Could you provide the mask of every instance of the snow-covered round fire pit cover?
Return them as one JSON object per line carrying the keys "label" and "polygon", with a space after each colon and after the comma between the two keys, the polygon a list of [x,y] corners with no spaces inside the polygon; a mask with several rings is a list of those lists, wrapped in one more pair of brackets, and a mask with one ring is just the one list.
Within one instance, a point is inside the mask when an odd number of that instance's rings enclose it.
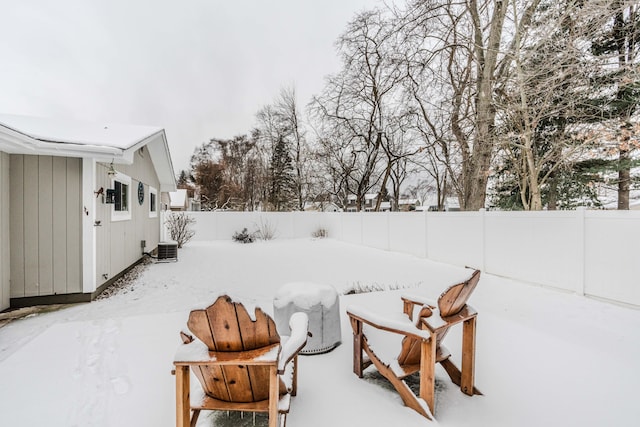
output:
{"label": "snow-covered round fire pit cover", "polygon": [[309,321],[309,331],[311,335],[308,339],[307,343],[300,353],[305,354],[318,354],[328,352],[341,343],[341,336],[339,302],[338,294],[335,289],[330,285],[305,282],[296,282],[286,284],[279,288],[274,299],[274,315],[277,328],[280,335],[290,335],[289,320],[292,314],[296,312],[302,312],[307,314]]}

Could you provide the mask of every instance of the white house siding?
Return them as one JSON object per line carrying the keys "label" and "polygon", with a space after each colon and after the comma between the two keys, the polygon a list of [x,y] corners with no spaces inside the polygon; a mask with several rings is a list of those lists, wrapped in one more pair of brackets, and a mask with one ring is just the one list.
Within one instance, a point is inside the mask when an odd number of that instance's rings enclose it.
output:
{"label": "white house siding", "polygon": [[10,240],[11,254],[10,258],[11,298],[15,298],[56,295],[81,292],[81,217],[82,213],[81,196],[81,159],[73,158],[14,154],[10,156]]}
{"label": "white house siding", "polygon": [[10,216],[9,201],[9,183],[10,157],[8,153],[0,152],[0,310],[8,309],[10,302],[10,233],[9,220]]}
{"label": "white house siding", "polygon": [[[142,256],[141,240],[146,240],[146,251],[151,251],[158,245],[160,233],[160,215],[149,217],[149,186],[160,189],[160,183],[147,149],[137,150],[134,156],[134,162],[130,165],[115,164],[113,169],[131,178],[130,190],[131,194],[130,203],[131,219],[118,221],[111,221],[112,204],[106,204],[102,202],[102,196],[98,197],[96,208],[96,220],[101,222],[96,228],[96,287],[100,286],[139,260]],[[109,164],[97,163],[96,168],[97,179],[96,181],[97,191],[101,186],[106,194],[106,189],[112,188],[111,178],[108,174]],[[144,201],[141,206],[138,202],[137,191],[139,182],[144,183]],[[156,197],[156,207],[158,214],[160,207],[160,198]]]}

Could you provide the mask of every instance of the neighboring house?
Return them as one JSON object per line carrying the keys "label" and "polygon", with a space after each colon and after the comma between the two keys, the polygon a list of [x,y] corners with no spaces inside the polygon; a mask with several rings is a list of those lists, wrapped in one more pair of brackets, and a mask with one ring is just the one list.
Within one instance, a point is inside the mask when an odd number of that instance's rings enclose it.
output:
{"label": "neighboring house", "polygon": [[[377,197],[377,194],[368,193],[364,195],[364,205],[362,210],[367,211],[372,211],[375,209]],[[357,196],[353,194],[347,195],[346,212],[357,212]]]}
{"label": "neighboring house", "polygon": [[[436,196],[427,198],[421,205],[417,205],[416,208],[417,211],[438,211],[438,204]],[[445,199],[443,211],[460,211],[460,206],[457,197],[446,197]]]}
{"label": "neighboring house", "polygon": [[187,189],[178,189],[169,193],[171,203],[170,204],[170,211],[184,211],[188,210],[189,206],[188,201]]}
{"label": "neighboring house", "polygon": [[357,205],[356,200],[357,202],[357,196],[353,194],[349,194],[347,197],[347,201],[345,205],[345,211],[348,212],[356,212],[357,210]]}
{"label": "neighboring house", "polygon": [[[380,203],[379,211],[382,212],[388,212],[392,210],[391,202],[387,201],[384,201]],[[367,210],[369,211],[373,211],[375,207],[375,203],[374,206],[370,209]]]}
{"label": "neighboring house", "polygon": [[419,200],[414,198],[400,198],[398,201],[398,210],[401,211],[414,211],[420,204]]}
{"label": "neighboring house", "polygon": [[195,191],[188,189],[176,189],[178,190],[169,193],[170,203],[170,211],[201,211],[201,202],[195,197],[193,197]]}
{"label": "neighboring house", "polygon": [[0,309],[47,303],[89,301],[141,259],[144,252],[153,251],[160,239],[160,214],[162,193],[175,190],[175,179],[164,129],[152,127],[101,124],[0,114]]}
{"label": "neighboring house", "polygon": [[[370,212],[375,210],[378,196],[378,194],[370,193],[364,194],[364,205],[362,210],[366,212]],[[350,212],[357,212],[357,196],[352,194],[347,196],[347,201],[345,211]],[[391,211],[391,203],[388,201],[382,201],[379,208],[379,211]]]}
{"label": "neighboring house", "polygon": [[336,204],[330,201],[313,201],[309,202],[304,202],[304,211],[321,212],[340,212],[341,208]]}

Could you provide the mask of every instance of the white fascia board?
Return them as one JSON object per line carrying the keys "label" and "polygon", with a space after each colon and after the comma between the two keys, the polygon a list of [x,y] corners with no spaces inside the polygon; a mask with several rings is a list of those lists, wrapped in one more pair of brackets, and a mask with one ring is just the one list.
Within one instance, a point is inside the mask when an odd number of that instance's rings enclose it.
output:
{"label": "white fascia board", "polygon": [[153,134],[148,136],[129,147],[122,152],[122,157],[114,162],[121,164],[133,164],[134,160],[134,155],[141,147],[148,146],[159,137],[160,137],[164,134],[164,130],[160,130]]}
{"label": "white fascia board", "polygon": [[70,157],[90,157],[113,158],[119,158],[123,156],[123,150],[118,148],[102,146],[64,143],[56,143],[43,141],[35,139],[29,136],[0,125],[0,142],[5,152],[17,154],[48,155]]}
{"label": "white fascia board", "polygon": [[164,129],[158,131],[146,137],[125,149],[114,147],[66,143],[59,143],[42,141],[4,126],[0,125],[0,148],[5,152],[13,154],[49,155],[56,156],[90,158],[95,161],[108,162],[113,162],[117,164],[133,164],[135,152],[143,146],[147,146],[150,153],[151,159],[159,179],[161,192],[176,191],[175,175]]}
{"label": "white fascia board", "polygon": [[169,150],[164,129],[158,134],[156,134],[157,137],[149,142],[147,146],[153,164],[160,182],[160,186],[159,191],[164,192],[176,191],[177,187],[175,180],[175,175]]}

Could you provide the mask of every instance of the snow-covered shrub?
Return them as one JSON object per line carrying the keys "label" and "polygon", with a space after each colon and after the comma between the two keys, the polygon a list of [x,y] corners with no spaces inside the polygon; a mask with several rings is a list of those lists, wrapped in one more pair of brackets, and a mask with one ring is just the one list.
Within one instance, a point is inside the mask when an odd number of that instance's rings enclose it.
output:
{"label": "snow-covered shrub", "polygon": [[355,294],[375,292],[395,290],[405,289],[419,286],[419,283],[414,285],[409,285],[393,284],[389,285],[373,283],[371,284],[365,284],[358,281],[353,283],[350,287],[344,290],[344,295],[351,295]]}
{"label": "snow-covered shrub", "polygon": [[263,240],[271,240],[275,238],[276,232],[276,227],[269,221],[265,219],[261,217],[259,223],[253,225],[258,229],[254,234],[259,238]]}
{"label": "snow-covered shrub", "polygon": [[323,228],[319,228],[312,233],[312,237],[317,238],[324,238],[328,237],[328,232],[327,230]]}
{"label": "snow-covered shrub", "polygon": [[188,242],[195,234],[195,231],[191,229],[191,225],[195,223],[195,219],[184,212],[173,212],[168,214],[166,220],[166,226],[173,241],[177,242],[178,248],[182,248],[184,244]]}
{"label": "snow-covered shrub", "polygon": [[253,233],[249,233],[247,228],[245,227],[242,231],[238,232],[235,232],[233,236],[232,237],[233,240],[242,243],[250,243],[254,242],[255,238]]}

